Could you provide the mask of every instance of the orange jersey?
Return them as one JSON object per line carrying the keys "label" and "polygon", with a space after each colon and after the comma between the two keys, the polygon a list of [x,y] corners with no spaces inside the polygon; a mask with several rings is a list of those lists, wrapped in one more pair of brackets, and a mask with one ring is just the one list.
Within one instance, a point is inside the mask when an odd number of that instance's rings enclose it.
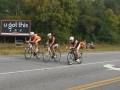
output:
{"label": "orange jersey", "polygon": [[41,39],[41,37],[39,36],[35,36],[35,39]]}
{"label": "orange jersey", "polygon": [[82,42],[80,42],[80,46],[84,45],[84,43]]}
{"label": "orange jersey", "polygon": [[36,40],[40,39],[41,41],[41,37],[36,35],[32,36],[34,37],[31,37],[33,41],[35,39]]}

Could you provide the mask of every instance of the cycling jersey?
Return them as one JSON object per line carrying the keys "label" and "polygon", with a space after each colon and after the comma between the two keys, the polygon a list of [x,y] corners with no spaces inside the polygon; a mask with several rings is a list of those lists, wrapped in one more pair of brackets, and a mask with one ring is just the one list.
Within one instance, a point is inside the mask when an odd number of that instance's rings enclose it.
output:
{"label": "cycling jersey", "polygon": [[56,38],[52,36],[53,37],[49,39],[49,43],[52,43],[53,42],[53,38],[55,38],[55,39],[53,44],[57,44],[57,42]]}
{"label": "cycling jersey", "polygon": [[35,40],[33,39],[37,40],[42,38],[41,37],[36,35],[35,34],[32,38],[31,36],[31,40]]}
{"label": "cycling jersey", "polygon": [[82,42],[80,42],[81,47],[83,45],[85,44]]}
{"label": "cycling jersey", "polygon": [[77,43],[75,47],[76,49],[78,47],[80,43],[78,42],[80,41],[76,40],[73,41],[75,42],[70,43],[74,46],[76,42],[77,41]]}

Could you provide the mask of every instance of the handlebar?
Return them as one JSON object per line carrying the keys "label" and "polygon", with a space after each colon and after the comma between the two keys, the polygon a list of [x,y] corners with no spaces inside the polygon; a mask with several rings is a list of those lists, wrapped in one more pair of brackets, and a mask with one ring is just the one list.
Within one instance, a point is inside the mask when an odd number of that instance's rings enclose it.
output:
{"label": "handlebar", "polygon": [[44,48],[46,47],[50,47],[50,44],[46,44],[45,43]]}
{"label": "handlebar", "polygon": [[30,43],[30,41],[26,41],[26,43]]}
{"label": "handlebar", "polygon": [[31,44],[33,42],[29,41],[27,41],[25,42],[29,44],[30,43]]}

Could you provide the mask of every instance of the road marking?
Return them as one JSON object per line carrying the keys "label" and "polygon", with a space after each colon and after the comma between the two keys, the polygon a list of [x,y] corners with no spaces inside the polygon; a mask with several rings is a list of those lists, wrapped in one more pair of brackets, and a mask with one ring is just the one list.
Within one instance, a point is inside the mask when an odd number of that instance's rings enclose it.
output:
{"label": "road marking", "polygon": [[120,62],[120,60],[112,60],[114,61],[109,61],[99,62],[91,63],[83,64],[79,65],[81,64],[74,65],[70,65],[57,67],[44,68],[38,69],[25,70],[21,71],[16,71],[10,72],[0,73],[0,75],[14,74],[28,72],[39,71],[48,70],[57,69],[70,67],[81,66],[91,65],[98,64],[108,63],[113,62]]}
{"label": "road marking", "polygon": [[120,53],[120,52],[86,52],[88,53],[84,52],[82,53],[87,54],[109,54],[116,53]]}
{"label": "road marking", "polygon": [[105,85],[113,83],[120,81],[120,77],[115,77],[117,78],[114,78],[106,80],[96,82],[92,83],[79,86],[73,87],[72,88],[64,89],[65,90],[84,90],[93,88]]}
{"label": "road marking", "polygon": [[120,71],[120,68],[115,68],[114,66],[116,65],[110,64],[105,64],[107,65],[102,65],[107,68],[109,69],[107,70],[116,70]]}
{"label": "road marking", "polygon": [[[84,56],[85,55],[91,55],[91,54],[95,55],[99,54],[97,55],[105,54],[109,54],[116,53],[120,53],[120,52],[91,52],[87,53],[89,52],[85,53],[87,52],[82,52]],[[63,56],[67,56],[67,54],[63,54],[65,55],[61,55]]]}

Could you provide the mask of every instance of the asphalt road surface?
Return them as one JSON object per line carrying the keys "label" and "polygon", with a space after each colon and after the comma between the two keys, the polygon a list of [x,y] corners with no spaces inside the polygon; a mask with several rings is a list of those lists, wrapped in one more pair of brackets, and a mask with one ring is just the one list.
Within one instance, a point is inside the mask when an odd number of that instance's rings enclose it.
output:
{"label": "asphalt road surface", "polygon": [[74,63],[73,65],[68,65],[67,62],[67,54],[62,54],[62,57],[60,61],[58,62],[53,61],[55,60],[51,60],[50,62],[46,63],[41,59],[37,59],[36,57],[32,57],[30,60],[26,60],[24,57],[24,55],[8,56],[3,56],[5,55],[0,56],[0,90],[120,90],[120,52],[94,52],[92,53],[83,53],[83,63],[81,64]]}

